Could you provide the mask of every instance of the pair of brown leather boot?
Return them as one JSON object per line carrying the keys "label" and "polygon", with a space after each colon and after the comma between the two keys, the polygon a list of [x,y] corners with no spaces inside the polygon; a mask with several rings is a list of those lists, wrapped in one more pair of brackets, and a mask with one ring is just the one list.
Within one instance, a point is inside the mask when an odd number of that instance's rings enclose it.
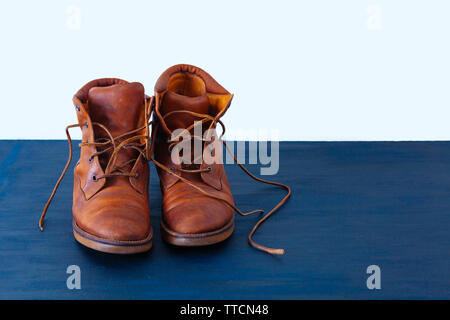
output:
{"label": "pair of brown leather boot", "polygon": [[[146,251],[152,247],[153,232],[151,227],[148,189],[149,177],[149,161],[153,161],[157,167],[162,193],[162,208],[161,231],[164,240],[172,244],[182,246],[199,246],[213,244],[224,240],[232,234],[234,227],[234,210],[243,216],[261,211],[242,213],[234,204],[227,177],[221,162],[206,160],[203,152],[195,160],[193,154],[175,157],[173,151],[182,139],[182,134],[190,133],[188,144],[199,143],[203,150],[218,142],[226,144],[219,138],[208,133],[215,132],[217,122],[223,126],[220,119],[229,107],[233,96],[204,71],[191,65],[176,65],[166,70],[156,82],[154,97],[145,96],[143,84],[116,79],[100,79],[89,82],[76,93],[73,100],[79,123],[66,127],[70,151],[68,161],[43,211],[39,224],[41,231],[47,209],[71,161],[72,155],[72,144],[68,129],[75,127],[81,127],[82,137],[80,158],[74,170],[73,207],[73,232],[77,241],[90,248],[109,253],[128,254]],[[284,250],[269,248],[255,243],[251,238],[259,226],[290,197],[290,189],[286,185],[260,179],[253,175],[234,159],[244,171],[256,180],[283,187],[288,191],[286,197],[257,223],[248,237],[250,244],[259,249],[274,254],[283,254]]]}

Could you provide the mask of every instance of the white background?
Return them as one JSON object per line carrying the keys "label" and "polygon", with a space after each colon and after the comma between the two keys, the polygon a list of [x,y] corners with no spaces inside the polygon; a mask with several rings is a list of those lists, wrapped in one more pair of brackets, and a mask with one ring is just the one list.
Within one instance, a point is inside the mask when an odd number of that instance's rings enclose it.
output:
{"label": "white background", "polygon": [[[92,79],[103,77],[115,77],[142,82],[151,96],[155,81],[166,68],[179,63],[193,64],[205,69],[236,97],[224,120],[230,133],[271,130],[282,140],[450,140],[449,120],[450,116],[450,1],[367,1],[363,0],[279,1],[210,0],[172,1],[19,1],[1,1],[0,10],[1,54],[0,65],[0,90],[1,96],[0,139],[65,139],[64,127],[77,121],[71,99],[79,88]],[[74,130],[74,138],[80,138],[78,130]]]}

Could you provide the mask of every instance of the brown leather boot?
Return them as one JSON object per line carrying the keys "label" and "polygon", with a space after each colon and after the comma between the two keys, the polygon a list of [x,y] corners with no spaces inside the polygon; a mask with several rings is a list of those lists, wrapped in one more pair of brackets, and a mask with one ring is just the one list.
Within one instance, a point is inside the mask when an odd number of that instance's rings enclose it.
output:
{"label": "brown leather boot", "polygon": [[[205,160],[206,153],[200,153],[200,160],[197,155],[183,156],[184,161],[190,158],[189,164],[180,162],[180,157],[171,154],[181,137],[173,131],[185,128],[190,134],[192,145],[199,141],[205,151],[211,144],[219,142],[220,149],[214,149],[220,153],[219,159],[221,160],[222,141],[219,136],[213,139],[203,133],[208,129],[215,129],[217,122],[224,126],[220,120],[230,105],[233,96],[202,69],[189,65],[176,65],[166,70],[160,77],[155,86],[155,102],[152,133],[152,148],[154,152],[153,160],[157,167],[162,191],[162,207],[161,232],[164,240],[172,244],[182,246],[197,246],[213,244],[224,240],[232,234],[234,227],[234,210],[243,216],[263,211],[257,210],[243,214],[234,204],[228,180],[221,161],[211,163],[211,159]],[[261,223],[267,219],[275,210],[285,202],[290,195],[290,189],[285,185],[260,179],[254,176],[238,163],[244,171],[256,180],[285,188],[289,192],[285,198],[255,225],[248,238],[251,245],[261,250],[274,254],[283,254],[285,250],[269,248],[255,243],[251,238]],[[195,128],[201,124],[200,136]]]}
{"label": "brown leather boot", "polygon": [[151,248],[153,232],[150,223],[148,191],[149,171],[148,161],[149,153],[149,145],[148,141],[149,125],[148,119],[150,115],[152,102],[144,95],[144,87],[139,83],[131,83],[118,79],[98,79],[88,83],[75,94],[73,100],[78,120],[78,124],[68,126],[66,130],[70,148],[69,159],[42,214],[39,224],[42,231],[44,217],[50,203],[70,163],[72,155],[72,144],[68,129],[75,127],[81,127],[82,137],[80,158],[74,169],[73,210],[73,230],[76,240],[86,246],[99,251],[121,254],[128,254],[146,251]]}

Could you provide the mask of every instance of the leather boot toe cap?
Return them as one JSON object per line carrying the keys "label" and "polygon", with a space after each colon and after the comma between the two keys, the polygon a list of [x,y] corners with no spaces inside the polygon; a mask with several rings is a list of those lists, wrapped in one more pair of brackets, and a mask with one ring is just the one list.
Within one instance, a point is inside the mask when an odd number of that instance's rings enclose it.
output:
{"label": "leather boot toe cap", "polygon": [[106,240],[117,241],[136,241],[144,239],[147,237],[150,231],[150,226],[149,219],[143,214],[136,214],[136,212],[131,211],[125,212],[123,209],[111,207],[106,207],[94,213],[87,219],[80,219],[76,222],[79,227],[86,232],[92,235]]}
{"label": "leather boot toe cap", "polygon": [[183,234],[196,234],[209,232],[217,230],[228,224],[233,218],[233,212],[232,208],[222,201],[206,197],[200,197],[195,199],[191,199],[184,201],[180,201],[175,205],[163,213],[164,222],[172,231]]}

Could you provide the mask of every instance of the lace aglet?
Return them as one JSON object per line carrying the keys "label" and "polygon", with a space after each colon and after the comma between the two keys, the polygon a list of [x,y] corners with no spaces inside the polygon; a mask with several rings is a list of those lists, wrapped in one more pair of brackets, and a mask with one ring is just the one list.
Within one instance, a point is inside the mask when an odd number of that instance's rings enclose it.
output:
{"label": "lace aglet", "polygon": [[269,253],[279,255],[283,255],[285,254],[285,250],[283,249],[271,249],[271,252]]}
{"label": "lace aglet", "polygon": [[44,230],[44,219],[45,211],[41,216],[40,220],[39,218],[39,223],[38,223],[40,231],[43,232]]}
{"label": "lace aglet", "polygon": [[267,248],[261,248],[259,249],[267,253],[275,255],[283,255],[285,254],[285,250],[283,249],[269,248],[265,247]]}
{"label": "lace aglet", "polygon": [[251,246],[252,246],[257,249],[270,254],[277,255],[283,255],[285,254],[285,250],[284,249],[272,248],[257,244],[251,238],[252,234],[253,236],[253,230],[252,233],[249,235],[248,240]]}

